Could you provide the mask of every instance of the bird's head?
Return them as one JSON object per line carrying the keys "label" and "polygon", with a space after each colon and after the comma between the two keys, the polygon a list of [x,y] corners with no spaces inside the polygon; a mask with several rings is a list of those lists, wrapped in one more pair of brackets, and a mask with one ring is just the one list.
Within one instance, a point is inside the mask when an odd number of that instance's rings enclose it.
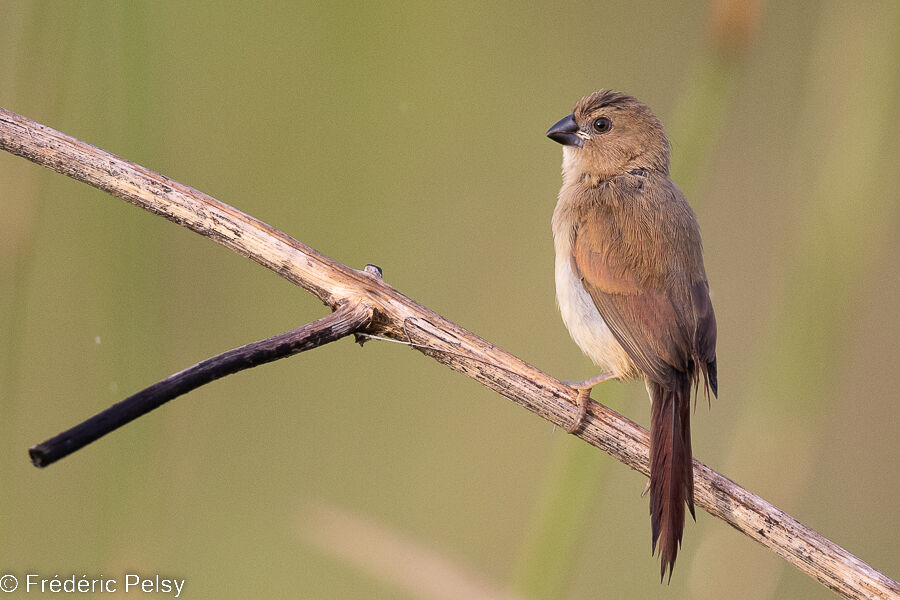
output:
{"label": "bird's head", "polygon": [[668,174],[669,164],[669,144],[661,124],[648,107],[633,97],[611,90],[600,90],[583,98],[576,103],[573,112],[556,123],[547,131],[547,136],[564,146],[563,172],[566,178],[575,177],[595,183],[635,169],[643,169]]}

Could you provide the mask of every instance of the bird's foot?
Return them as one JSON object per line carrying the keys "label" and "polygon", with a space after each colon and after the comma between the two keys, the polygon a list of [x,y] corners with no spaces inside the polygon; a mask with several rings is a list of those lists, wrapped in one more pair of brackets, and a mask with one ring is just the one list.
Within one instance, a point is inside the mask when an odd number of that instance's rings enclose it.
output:
{"label": "bird's foot", "polygon": [[589,401],[592,388],[598,384],[614,377],[612,373],[605,373],[600,375],[579,381],[565,381],[564,383],[578,391],[577,402],[578,412],[572,425],[565,428],[568,434],[572,434],[580,428],[587,413],[587,406]]}
{"label": "bird's foot", "polygon": [[580,428],[586,415],[587,409],[587,405],[590,400],[591,387],[585,388],[578,388],[577,404],[578,410],[576,417],[573,423],[565,428],[567,433],[572,434]]}

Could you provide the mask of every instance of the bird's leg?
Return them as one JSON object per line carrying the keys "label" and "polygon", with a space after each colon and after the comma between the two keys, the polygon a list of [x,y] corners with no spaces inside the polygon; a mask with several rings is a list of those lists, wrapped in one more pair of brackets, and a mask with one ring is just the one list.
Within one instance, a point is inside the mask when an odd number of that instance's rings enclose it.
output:
{"label": "bird's leg", "polygon": [[599,384],[615,377],[613,373],[603,373],[593,377],[578,381],[564,381],[565,384],[577,390],[590,390],[595,386]]}
{"label": "bird's leg", "polygon": [[564,383],[578,391],[577,401],[578,411],[576,418],[572,425],[565,428],[567,433],[571,434],[578,430],[582,424],[587,411],[587,405],[590,400],[591,389],[598,384],[615,377],[612,373],[605,373],[590,378],[579,381],[565,381]]}

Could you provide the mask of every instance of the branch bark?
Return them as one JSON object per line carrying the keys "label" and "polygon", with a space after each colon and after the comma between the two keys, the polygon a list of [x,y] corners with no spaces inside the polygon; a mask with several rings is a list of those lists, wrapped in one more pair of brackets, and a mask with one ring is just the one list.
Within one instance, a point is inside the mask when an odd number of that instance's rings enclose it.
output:
{"label": "branch bark", "polygon": [[[228,248],[255,261],[311,293],[333,308],[346,303],[364,305],[374,314],[368,332],[421,345],[420,351],[441,363],[472,378],[563,429],[577,418],[576,391],[398,292],[375,275],[347,267],[262,222],[203,193],[12,112],[0,108],[0,148],[94,187],[210,238]],[[694,459],[695,503],[766,547],[845,598],[900,599],[900,585],[766,501]],[[641,473],[649,475],[649,438],[645,429],[598,403],[590,403],[583,425],[576,435]]]}

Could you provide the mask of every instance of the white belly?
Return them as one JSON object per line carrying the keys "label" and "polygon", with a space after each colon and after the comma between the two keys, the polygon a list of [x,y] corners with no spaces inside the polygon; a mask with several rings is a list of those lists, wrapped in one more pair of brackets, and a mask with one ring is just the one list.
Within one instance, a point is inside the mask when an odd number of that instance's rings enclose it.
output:
{"label": "white belly", "polygon": [[573,340],[589,358],[606,372],[611,372],[618,377],[628,377],[633,371],[632,362],[616,340],[597,310],[592,299],[572,270],[570,262],[567,256],[562,257],[557,254],[555,269],[557,302],[564,322]]}

